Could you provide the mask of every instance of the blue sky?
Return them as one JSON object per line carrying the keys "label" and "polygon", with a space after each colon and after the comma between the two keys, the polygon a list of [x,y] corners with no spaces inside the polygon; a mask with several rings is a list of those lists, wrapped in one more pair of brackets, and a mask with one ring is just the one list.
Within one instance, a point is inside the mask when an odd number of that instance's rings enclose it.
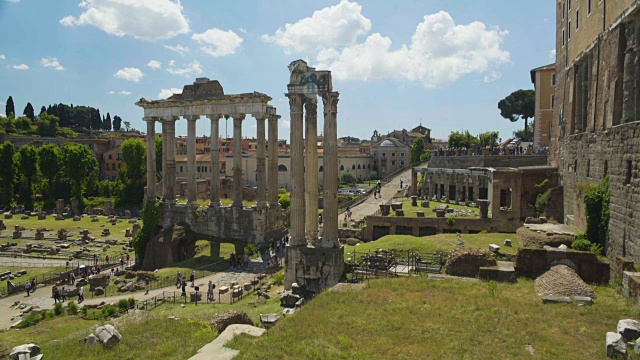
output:
{"label": "blue sky", "polygon": [[[513,90],[533,88],[528,70],[555,61],[550,54],[555,47],[555,10],[553,1],[527,0],[435,1],[324,1],[275,0],[271,1],[149,0],[69,0],[61,1],[27,0],[0,0],[0,23],[4,33],[0,38],[0,113],[4,113],[4,103],[11,94],[20,113],[29,100],[37,110],[43,105],[62,102],[98,107],[103,114],[119,115],[138,129],[143,129],[142,110],[133,104],[142,97],[158,99],[202,76],[219,80],[226,93],[263,92],[275,99],[271,102],[282,116],[279,131],[281,138],[288,138],[288,103],[285,97],[289,62],[301,58],[320,69],[333,70],[334,89],[340,92],[338,111],[338,135],[369,138],[375,128],[384,134],[394,129],[411,128],[421,123],[431,129],[433,137],[444,138],[452,131],[467,129],[474,133],[497,129],[503,139],[524,126],[522,122],[512,123],[500,117],[497,102]],[[255,136],[255,123],[249,119],[243,124],[243,135]],[[207,120],[197,124],[198,134],[208,134]],[[178,133],[186,134],[186,120],[178,124]]]}

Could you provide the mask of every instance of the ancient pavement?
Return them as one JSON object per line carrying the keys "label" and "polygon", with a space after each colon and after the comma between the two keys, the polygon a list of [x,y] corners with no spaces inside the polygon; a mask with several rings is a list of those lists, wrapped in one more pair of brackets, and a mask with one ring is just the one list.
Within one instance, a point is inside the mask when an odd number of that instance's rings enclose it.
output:
{"label": "ancient pavement", "polygon": [[[54,305],[54,301],[51,296],[52,292],[52,286],[39,287],[29,298],[24,293],[7,297],[0,299],[0,329],[6,329],[19,320],[17,318],[12,321],[11,318],[19,314],[21,310],[10,308],[17,300],[28,305],[37,306],[43,309],[52,309]],[[227,286],[234,281],[242,285],[254,278],[255,275],[264,272],[266,268],[264,263],[260,260],[252,260],[247,269],[238,269],[230,268],[223,272],[216,273],[196,280],[196,285],[205,288],[210,279],[216,284],[216,288],[223,286]],[[85,301],[79,305],[94,305],[102,303],[100,302],[114,303],[121,299],[127,299],[133,297],[138,301],[152,298],[163,293],[163,291],[168,291],[172,292],[177,291],[174,285],[149,291],[149,295],[144,295],[144,291],[137,291],[133,293],[126,292],[121,295],[106,297],[96,297],[92,299],[87,286],[85,286]],[[77,296],[70,299],[77,302]],[[189,286],[187,291],[194,291]]]}
{"label": "ancient pavement", "polygon": [[[398,175],[387,184],[383,184],[381,191],[381,197],[375,199],[373,194],[368,197],[363,203],[352,208],[352,222],[373,214],[379,209],[379,205],[386,203],[394,197],[400,189],[400,181],[403,181],[403,187],[406,185],[410,185],[411,177],[411,169],[407,169],[407,170]],[[341,225],[344,218],[344,212],[339,215],[339,221]],[[404,195],[403,191],[398,194]]]}

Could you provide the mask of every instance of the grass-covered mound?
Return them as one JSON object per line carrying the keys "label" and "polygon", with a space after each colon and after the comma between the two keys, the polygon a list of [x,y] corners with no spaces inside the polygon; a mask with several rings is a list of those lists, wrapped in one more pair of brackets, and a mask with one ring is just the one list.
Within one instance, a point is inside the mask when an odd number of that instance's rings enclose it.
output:
{"label": "grass-covered mound", "polygon": [[605,332],[614,330],[619,319],[640,317],[640,310],[629,307],[626,301],[611,287],[596,287],[597,301],[593,306],[580,307],[575,304],[544,305],[534,289],[533,281],[520,279],[518,284],[507,285],[465,280],[430,280],[419,277],[385,280],[373,280],[361,291],[324,292],[296,314],[285,319],[261,338],[239,337],[227,345],[242,350],[237,359],[395,359],[517,359],[532,357],[526,346],[531,345],[537,357],[551,359],[586,359],[604,357]]}

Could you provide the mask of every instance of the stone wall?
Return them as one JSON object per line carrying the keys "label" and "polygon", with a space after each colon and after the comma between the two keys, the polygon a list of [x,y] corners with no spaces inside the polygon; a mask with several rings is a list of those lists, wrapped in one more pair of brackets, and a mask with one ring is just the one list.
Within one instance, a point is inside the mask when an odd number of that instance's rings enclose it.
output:
{"label": "stone wall", "polygon": [[547,165],[547,155],[472,155],[466,156],[432,156],[429,162],[429,168],[465,169],[472,167],[492,167],[496,168],[503,167],[510,167],[515,168],[529,166],[538,166]]}
{"label": "stone wall", "polygon": [[551,266],[558,264],[567,265],[574,269],[583,280],[588,283],[605,284],[609,283],[610,273],[609,263],[600,262],[594,253],[588,252],[569,250],[530,248],[520,248],[516,256],[515,265],[517,275],[534,279],[549,270]]}

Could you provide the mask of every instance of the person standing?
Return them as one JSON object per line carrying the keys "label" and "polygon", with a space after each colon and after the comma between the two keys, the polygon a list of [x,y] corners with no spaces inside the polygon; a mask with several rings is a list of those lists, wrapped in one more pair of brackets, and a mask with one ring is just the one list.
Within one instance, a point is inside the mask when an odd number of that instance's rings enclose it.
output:
{"label": "person standing", "polygon": [[80,303],[84,301],[84,291],[82,286],[78,288],[78,303]]}
{"label": "person standing", "polygon": [[182,275],[180,271],[177,272],[176,283],[176,288],[180,288],[181,284],[181,281]]}
{"label": "person standing", "polygon": [[186,288],[187,284],[186,279],[184,279],[183,277],[181,286],[182,288],[182,292],[181,296],[185,297],[186,299]]}
{"label": "person standing", "polygon": [[54,304],[56,304],[60,299],[59,300],[60,295],[59,291],[57,287],[53,287],[53,292]]}
{"label": "person standing", "polygon": [[149,277],[146,277],[145,280],[145,294],[146,296],[149,292],[150,288],[150,281]]}
{"label": "person standing", "polygon": [[400,180],[400,189],[403,189],[403,180]]}
{"label": "person standing", "polygon": [[190,276],[191,287],[194,287],[195,285],[195,270],[192,270],[192,272]]}
{"label": "person standing", "polygon": [[244,264],[243,264],[245,268],[248,268],[249,262],[249,258],[248,254],[245,253],[244,256]]}
{"label": "person standing", "polygon": [[25,296],[29,297],[30,295],[31,283],[29,282],[28,282],[25,284],[25,288],[27,295]]}

